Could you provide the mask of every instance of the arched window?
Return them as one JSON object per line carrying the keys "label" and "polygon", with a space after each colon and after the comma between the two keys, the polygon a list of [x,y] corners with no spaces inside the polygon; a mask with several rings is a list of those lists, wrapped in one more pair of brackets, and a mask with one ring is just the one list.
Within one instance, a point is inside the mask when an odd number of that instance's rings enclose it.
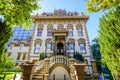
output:
{"label": "arched window", "polygon": [[81,53],[85,53],[86,49],[85,39],[81,38],[79,40],[78,38],[78,43],[80,47],[80,51]]}
{"label": "arched window", "polygon": [[36,39],[35,42],[34,52],[35,54],[39,54],[42,41],[41,39]]}
{"label": "arched window", "polygon": [[51,41],[50,43],[51,39],[49,38],[45,40],[46,45],[46,49],[47,49],[51,50],[52,48]]}
{"label": "arched window", "polygon": [[75,50],[75,39],[71,38],[68,39],[70,43],[69,44],[69,50]]}

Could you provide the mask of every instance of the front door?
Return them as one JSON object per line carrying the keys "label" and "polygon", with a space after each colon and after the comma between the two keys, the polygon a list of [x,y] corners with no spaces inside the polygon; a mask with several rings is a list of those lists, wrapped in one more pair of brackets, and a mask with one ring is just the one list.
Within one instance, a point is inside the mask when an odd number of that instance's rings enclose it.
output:
{"label": "front door", "polygon": [[57,46],[57,55],[63,55],[64,53],[63,43],[58,43]]}

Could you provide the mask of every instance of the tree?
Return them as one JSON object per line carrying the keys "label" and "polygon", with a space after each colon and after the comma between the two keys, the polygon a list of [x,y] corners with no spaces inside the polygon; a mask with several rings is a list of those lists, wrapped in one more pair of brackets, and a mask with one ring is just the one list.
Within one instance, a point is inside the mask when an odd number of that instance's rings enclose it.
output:
{"label": "tree", "polygon": [[0,20],[0,58],[3,52],[4,54],[5,50],[5,46],[4,46],[6,42],[8,42],[9,39],[12,35],[12,27],[9,27],[11,26],[7,24],[5,20]]}
{"label": "tree", "polygon": [[31,19],[30,18],[30,14],[35,10],[39,8],[39,6],[38,1],[41,1],[39,0],[0,0],[0,15],[2,15],[5,19],[7,23],[8,24],[12,26],[12,27],[16,25],[18,25],[26,28],[27,26],[27,29],[30,25]]}
{"label": "tree", "polygon": [[120,0],[87,0],[86,3],[87,8],[88,12],[97,12],[101,10],[109,10],[107,9],[113,8],[119,5],[120,4]]}
{"label": "tree", "polygon": [[120,79],[120,73],[119,75],[120,69],[120,6],[117,7],[111,10],[100,19],[100,23],[99,38],[98,37],[100,46],[100,52],[101,52],[103,56],[103,60],[107,63],[106,64],[111,71],[114,76],[115,79],[118,80]]}
{"label": "tree", "polygon": [[98,41],[98,38],[96,38],[92,40],[92,44],[91,47],[94,58],[96,61],[97,59],[100,60],[101,59],[100,48]]}
{"label": "tree", "polygon": [[4,53],[3,53],[0,58],[0,73],[1,73],[7,70],[8,69],[12,69],[14,66],[14,60],[10,57],[12,56],[8,56]]}

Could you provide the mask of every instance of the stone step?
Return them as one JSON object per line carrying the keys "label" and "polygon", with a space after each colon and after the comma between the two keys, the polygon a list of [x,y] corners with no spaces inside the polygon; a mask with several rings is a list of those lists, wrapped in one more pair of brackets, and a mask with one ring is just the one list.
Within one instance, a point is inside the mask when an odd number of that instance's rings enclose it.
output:
{"label": "stone step", "polygon": [[33,76],[32,79],[34,78],[35,79],[39,79],[44,77],[42,76]]}
{"label": "stone step", "polygon": [[43,74],[33,74],[33,76],[43,76]]}
{"label": "stone step", "polygon": [[45,72],[41,71],[43,72],[34,72],[34,74],[43,74]]}

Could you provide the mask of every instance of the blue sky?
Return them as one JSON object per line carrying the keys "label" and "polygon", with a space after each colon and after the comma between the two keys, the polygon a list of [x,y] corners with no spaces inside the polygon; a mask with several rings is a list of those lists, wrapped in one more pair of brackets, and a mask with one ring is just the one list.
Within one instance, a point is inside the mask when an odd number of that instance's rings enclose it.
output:
{"label": "blue sky", "polygon": [[87,23],[87,27],[90,43],[92,40],[93,39],[98,35],[99,23],[99,19],[103,14],[103,12],[100,12],[89,14],[86,13],[87,11],[86,7],[85,6],[85,0],[75,0],[77,1],[73,0],[44,0],[40,2],[41,8],[41,9],[36,12],[42,13],[40,12],[51,12],[55,10],[53,9],[66,9],[66,11],[76,11],[81,14],[83,11],[84,13],[85,11],[86,15],[90,17]]}

